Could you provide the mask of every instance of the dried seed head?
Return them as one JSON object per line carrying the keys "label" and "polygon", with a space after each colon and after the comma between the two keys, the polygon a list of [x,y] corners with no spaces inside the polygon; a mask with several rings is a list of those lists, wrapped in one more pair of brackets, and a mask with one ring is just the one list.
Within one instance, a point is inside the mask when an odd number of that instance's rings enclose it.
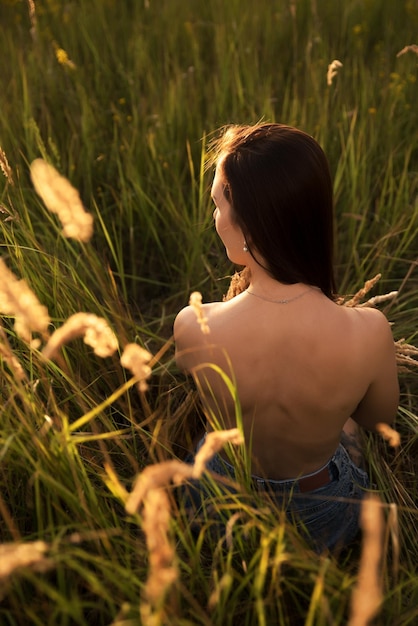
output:
{"label": "dried seed head", "polygon": [[410,372],[414,368],[418,366],[418,349],[416,346],[406,343],[405,339],[401,339],[395,342],[396,356],[396,360],[399,372]]}
{"label": "dried seed head", "polygon": [[47,333],[47,329],[50,323],[48,312],[46,307],[41,305],[34,293],[30,289],[25,280],[18,280],[13,273],[9,270],[4,261],[0,258],[0,312],[15,317],[15,323],[14,328],[19,337],[31,345],[36,346],[38,342],[32,342],[32,332],[38,332],[45,337]]}
{"label": "dried seed head", "polygon": [[330,87],[333,81],[333,78],[337,75],[338,71],[343,65],[340,61],[335,59],[328,65],[327,78],[327,83]]}
{"label": "dried seed head", "polygon": [[46,359],[53,359],[61,347],[76,338],[83,337],[85,343],[93,348],[95,354],[102,358],[110,356],[118,349],[118,342],[116,337],[104,319],[100,318],[93,314],[79,312],[73,315],[58,329],[52,334],[42,352]]}
{"label": "dried seed head", "polygon": [[169,529],[171,517],[170,512],[170,504],[166,492],[162,489],[154,489],[149,492],[144,502],[143,522],[142,526],[146,537],[146,541],[149,554],[149,569],[145,592],[146,600],[155,606],[159,599],[163,599],[166,591],[173,583],[177,579],[178,573],[174,562],[175,558],[175,550],[169,539]]}
{"label": "dried seed head", "polygon": [[413,44],[405,46],[402,50],[401,50],[398,52],[396,56],[399,57],[405,54],[410,51],[418,55],[418,45],[416,44]]}
{"label": "dried seed head", "polygon": [[227,293],[224,297],[224,301],[227,301],[240,294],[249,286],[251,277],[251,273],[250,268],[246,267],[239,272],[235,272],[231,279],[229,287]]}
{"label": "dried seed head", "polygon": [[151,374],[151,368],[148,364],[153,356],[149,352],[137,344],[133,343],[129,343],[125,347],[120,360],[122,366],[130,370],[135,377],[139,379],[139,388],[142,393],[148,389],[146,380]]}
{"label": "dried seed head", "polygon": [[95,354],[101,358],[105,358],[115,353],[119,346],[118,341],[114,333],[109,326],[105,319],[89,314],[87,321],[84,337],[84,342],[88,345],[93,348]]}
{"label": "dried seed head", "polygon": [[214,431],[207,433],[204,443],[196,454],[193,470],[193,478],[199,478],[204,470],[208,461],[227,443],[232,443],[236,445],[240,445],[244,443],[244,441],[239,429],[235,428],[224,431]]}
{"label": "dried seed head", "polygon": [[125,504],[126,511],[130,514],[135,513],[143,503],[149,491],[170,485],[170,483],[179,484],[192,476],[192,466],[177,460],[169,460],[153,465],[147,466],[139,475]]}
{"label": "dried seed head", "polygon": [[148,466],[140,473],[126,502],[125,507],[128,513],[132,514],[136,512],[144,501],[149,491],[167,486],[172,483],[179,484],[184,481],[193,478],[200,478],[205,468],[208,461],[227,443],[231,443],[237,445],[241,445],[244,441],[239,429],[236,428],[224,431],[214,431],[207,433],[204,443],[197,453],[194,465],[187,464],[177,460],[169,460]]}
{"label": "dried seed head", "polygon": [[63,235],[77,240],[83,242],[88,242],[93,234],[93,218],[91,214],[86,212],[80,198],[78,191],[72,186],[68,180],[57,172],[54,167],[42,159],[35,159],[31,165],[31,177],[36,191],[43,201],[46,207],[53,213],[57,214],[63,226]]}
{"label": "dried seed head", "polygon": [[9,184],[14,185],[13,176],[12,170],[8,162],[7,156],[6,155],[3,149],[0,146],[0,168]]}
{"label": "dried seed head", "polygon": [[17,569],[23,567],[34,567],[39,568],[46,560],[45,554],[48,549],[48,544],[42,541],[24,543],[8,543],[0,545],[0,580],[6,579]]}
{"label": "dried seed head", "polygon": [[196,315],[197,321],[200,326],[201,330],[203,334],[210,334],[210,329],[207,323],[207,318],[204,316],[202,306],[202,296],[200,292],[195,291],[190,294],[189,304],[193,309]]}
{"label": "dried seed head", "polygon": [[377,423],[376,426],[376,431],[388,442],[390,446],[395,448],[399,447],[400,443],[400,434],[395,430],[385,423]]}
{"label": "dried seed head", "polygon": [[398,295],[398,291],[391,291],[390,293],[375,296],[369,299],[364,303],[360,306],[367,307],[373,307],[377,305],[388,301],[394,299]]}
{"label": "dried seed head", "polygon": [[[0,358],[4,360],[17,380],[24,380],[26,377],[26,375],[21,364],[17,358],[12,351],[7,341],[7,338],[2,337],[3,341],[0,341]],[[2,342],[5,340],[5,343]],[[3,335],[3,333],[0,334]]]}
{"label": "dried seed head", "polygon": [[[142,525],[149,553],[149,569],[147,581],[145,588],[145,601],[142,607],[142,612],[150,616],[156,603],[163,598],[166,591],[176,579],[178,574],[174,563],[175,555],[175,550],[169,538],[169,529],[171,516],[169,500],[164,488],[172,482],[180,483],[191,476],[191,466],[176,460],[172,460],[147,467],[138,477],[132,490],[125,504],[126,511],[131,514],[135,513],[142,504],[143,508],[143,521]],[[150,623],[148,619],[145,623]]]}
{"label": "dried seed head", "polygon": [[32,29],[31,27],[32,32],[36,31],[36,8],[34,0],[27,0],[28,2],[29,15],[31,23]]}
{"label": "dried seed head", "polygon": [[381,274],[380,273],[376,275],[371,279],[366,281],[364,285],[349,301],[343,302],[344,306],[351,307],[355,307],[359,305],[361,301],[364,297],[376,284],[381,278]]}

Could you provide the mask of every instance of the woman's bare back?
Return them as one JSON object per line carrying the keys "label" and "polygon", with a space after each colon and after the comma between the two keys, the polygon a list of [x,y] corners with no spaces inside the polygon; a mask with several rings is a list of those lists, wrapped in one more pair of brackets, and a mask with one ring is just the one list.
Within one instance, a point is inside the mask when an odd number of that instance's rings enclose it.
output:
{"label": "woman's bare back", "polygon": [[220,368],[236,383],[243,419],[246,441],[250,446],[253,460],[252,472],[273,479],[291,478],[317,470],[329,460],[339,444],[342,428],[351,415],[363,426],[372,429],[378,421],[392,421],[397,405],[397,382],[393,340],[389,324],[381,313],[373,309],[343,307],[336,304],[314,287],[301,297],[283,305],[258,299],[245,292],[229,301],[202,305],[211,332],[205,336],[201,331],[194,311],[189,307],[180,312],[175,323],[176,356],[179,366],[193,374],[198,383],[204,404],[217,422],[226,428],[236,426],[234,401],[219,373],[207,364],[213,364]]}

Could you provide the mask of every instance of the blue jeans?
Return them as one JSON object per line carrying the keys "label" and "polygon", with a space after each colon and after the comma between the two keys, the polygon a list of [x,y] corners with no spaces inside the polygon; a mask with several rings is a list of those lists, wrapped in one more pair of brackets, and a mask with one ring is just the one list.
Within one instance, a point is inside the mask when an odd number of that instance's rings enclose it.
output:
{"label": "blue jeans", "polygon": [[[367,474],[353,463],[344,447],[341,443],[328,463],[331,482],[310,492],[301,492],[297,480],[276,481],[252,475],[252,484],[255,491],[268,493],[280,508],[284,508],[290,521],[295,524],[302,534],[307,534],[307,538],[315,549],[319,552],[326,548],[331,549],[348,543],[354,539],[359,529],[358,523],[361,500],[365,490],[370,486]],[[186,493],[186,505],[196,511],[202,507],[205,499],[209,495],[202,481],[193,481]],[[207,464],[207,468],[218,475],[235,480],[235,468],[217,454]],[[202,445],[203,440],[198,444],[198,449]],[[228,491],[233,492],[232,488]]]}

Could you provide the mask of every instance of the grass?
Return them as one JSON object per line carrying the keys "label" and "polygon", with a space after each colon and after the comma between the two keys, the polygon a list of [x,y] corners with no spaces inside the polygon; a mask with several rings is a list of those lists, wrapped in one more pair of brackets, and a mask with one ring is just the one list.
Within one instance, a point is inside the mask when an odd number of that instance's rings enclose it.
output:
{"label": "grass", "polygon": [[[3,314],[1,343],[21,364],[26,378],[19,380],[1,352],[0,489],[0,622],[8,626],[28,625],[241,624],[325,625],[349,623],[352,595],[358,581],[360,543],[338,556],[315,556],[279,512],[244,489],[232,497],[206,478],[227,532],[217,536],[210,518],[205,519],[196,538],[171,486],[168,546],[172,546],[176,578],[151,602],[146,590],[152,551],[144,530],[144,512],[127,513],[125,504],[136,475],[152,463],[180,457],[199,425],[199,409],[193,388],[176,373],[170,340],[173,318],[193,290],[201,291],[206,301],[223,296],[232,271],[213,232],[209,193],[211,173],[203,171],[205,147],[215,129],[230,122],[249,123],[262,119],[287,122],[312,133],[325,148],[333,172],[336,204],[337,275],[340,293],[353,294],[378,271],[383,275],[372,295],[400,290],[397,298],[381,306],[393,324],[394,337],[416,345],[418,227],[417,56],[412,49],[397,57],[405,46],[416,42],[418,15],[415,2],[307,0],[246,0],[118,2],[114,0],[36,1],[0,0],[0,20],[3,25],[0,104],[0,144],[10,168],[0,179],[0,242],[2,258],[19,279],[24,279],[51,316],[50,333],[78,311],[90,312],[107,321],[118,339],[121,351],[102,359],[78,338],[65,346],[56,362],[43,359],[40,346],[30,348],[15,331],[13,315]],[[368,470],[381,495],[385,520],[380,578],[383,597],[374,624],[402,626],[416,623],[418,602],[416,525],[417,521],[418,381],[415,367],[400,374],[401,402],[396,425],[402,445],[395,451],[376,434],[364,434]],[[30,181],[29,164],[41,156],[74,184],[95,221],[93,238],[87,244],[64,238],[58,218],[47,211]],[[120,352],[133,341],[156,355],[147,393],[138,392],[136,379],[120,363]],[[343,64],[330,86],[326,83],[327,67],[334,58]]]}

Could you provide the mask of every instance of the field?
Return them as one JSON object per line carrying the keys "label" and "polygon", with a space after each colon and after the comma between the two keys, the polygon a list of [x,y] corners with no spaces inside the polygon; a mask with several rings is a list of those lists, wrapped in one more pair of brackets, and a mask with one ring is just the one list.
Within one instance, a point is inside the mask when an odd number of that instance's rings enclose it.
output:
{"label": "field", "polygon": [[[417,525],[418,385],[417,361],[418,259],[418,6],[416,0],[32,0],[0,0],[1,63],[0,80],[0,396],[0,624],[5,626],[266,625],[298,626],[359,625],[406,626],[418,623]],[[212,172],[205,169],[206,146],[215,132],[227,123],[253,123],[260,120],[286,122],[310,133],[323,145],[333,172],[336,214],[336,268],[339,293],[348,298],[379,273],[381,277],[363,299],[398,292],[377,305],[389,318],[399,353],[401,400],[395,426],[401,437],[397,447],[376,433],[362,434],[367,466],[380,497],[365,510],[363,539],[339,555],[315,555],[278,511],[244,486],[238,494],[227,497],[208,476],[215,506],[225,523],[221,536],[209,517],[195,537],[172,483],[185,476],[184,452],[200,425],[201,413],[194,388],[175,368],[171,334],[174,317],[196,289],[206,302],[223,297],[233,272],[213,229],[209,192]],[[48,209],[47,190],[53,186],[56,215]],[[331,78],[329,66],[335,59],[341,63]],[[240,450],[230,444],[230,455]]]}

